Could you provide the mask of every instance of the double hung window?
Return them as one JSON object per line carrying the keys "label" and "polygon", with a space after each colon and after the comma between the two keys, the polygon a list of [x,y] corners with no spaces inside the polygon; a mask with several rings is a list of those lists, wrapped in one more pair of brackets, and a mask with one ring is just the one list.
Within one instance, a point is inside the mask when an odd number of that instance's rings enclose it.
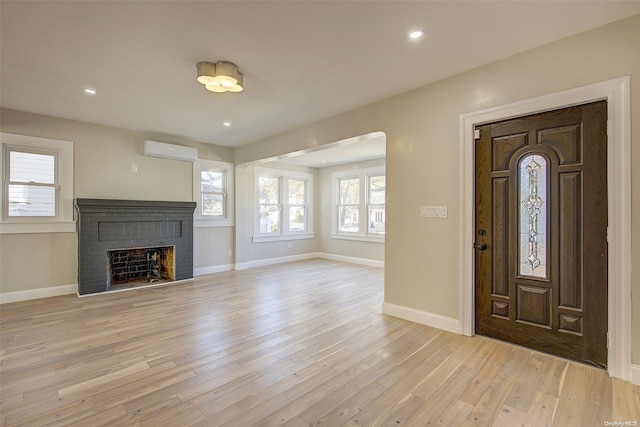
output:
{"label": "double hung window", "polygon": [[234,225],[233,200],[233,166],[231,163],[209,160],[200,160],[194,163],[194,180],[193,184],[194,192],[194,199],[197,204],[194,221],[194,227],[200,227],[230,226]]}
{"label": "double hung window", "polygon": [[3,182],[0,192],[2,207],[0,222],[0,233],[74,232],[75,228],[73,218],[73,146],[71,142],[2,133],[0,137],[0,163],[2,167],[2,178]]}
{"label": "double hung window", "polygon": [[333,230],[332,237],[360,240],[384,241],[386,212],[385,206],[386,190],[386,179],[384,167],[352,171],[337,172],[333,174],[334,186],[334,199]]}
{"label": "double hung window", "polygon": [[312,207],[313,175],[311,174],[274,169],[256,168],[256,183],[257,217],[254,232],[254,242],[274,240],[282,240],[313,237],[312,216]]}
{"label": "double hung window", "polygon": [[8,146],[6,150],[7,165],[5,178],[7,199],[6,204],[7,209],[5,213],[7,217],[55,217],[57,209],[57,190],[58,186],[57,177],[57,153],[40,150],[31,150],[23,148],[15,148]]}

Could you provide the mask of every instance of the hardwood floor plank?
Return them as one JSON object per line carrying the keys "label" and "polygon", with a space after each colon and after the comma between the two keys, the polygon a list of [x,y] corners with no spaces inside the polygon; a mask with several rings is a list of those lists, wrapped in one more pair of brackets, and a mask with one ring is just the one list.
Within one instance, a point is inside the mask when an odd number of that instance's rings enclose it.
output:
{"label": "hardwood floor plank", "polygon": [[640,388],[611,378],[603,371],[483,337],[461,336],[381,314],[384,271],[378,268],[317,259],[216,274],[181,283],[78,298],[70,295],[1,305],[0,316],[0,423],[4,426],[95,426],[232,426],[347,427],[385,425],[443,425],[490,426],[494,425],[571,426],[604,425],[605,421],[640,421]]}
{"label": "hardwood floor plank", "polygon": [[631,421],[637,421],[640,426],[640,387],[617,379],[612,379],[612,420]]}
{"label": "hardwood floor plank", "polygon": [[351,397],[343,401],[339,405],[312,424],[313,427],[326,426],[341,426],[346,423],[372,401],[388,388],[374,382],[370,386],[358,391]]}
{"label": "hardwood floor plank", "polygon": [[485,393],[487,389],[498,374],[510,353],[513,351],[513,347],[508,345],[499,344],[495,346],[494,351],[487,356],[487,361],[479,370],[474,378],[470,381],[465,389],[458,398],[471,406],[477,405],[480,399]]}
{"label": "hardwood floor plank", "polygon": [[560,399],[554,420],[557,425],[565,425],[570,426],[585,425],[589,423],[584,419],[585,411],[585,405],[590,388],[592,385],[593,378],[589,367],[575,364],[569,364],[564,382],[561,392]]}
{"label": "hardwood floor plank", "polygon": [[[449,407],[456,399],[476,373],[475,369],[462,364],[448,377],[447,381],[442,383],[433,393],[429,393],[427,398],[423,396],[424,402],[420,407],[407,421],[410,424],[434,425],[441,416],[445,408]],[[422,394],[416,393],[417,397]]]}
{"label": "hardwood floor plank", "polygon": [[456,398],[450,405],[445,408],[435,424],[437,426],[458,426],[463,424],[467,419],[473,408],[470,404]]}
{"label": "hardwood floor plank", "polygon": [[542,387],[547,377],[541,373],[551,372],[552,362],[554,360],[536,353],[528,358],[516,380],[511,394],[505,401],[505,405],[525,413],[529,411],[529,408],[536,394]]}

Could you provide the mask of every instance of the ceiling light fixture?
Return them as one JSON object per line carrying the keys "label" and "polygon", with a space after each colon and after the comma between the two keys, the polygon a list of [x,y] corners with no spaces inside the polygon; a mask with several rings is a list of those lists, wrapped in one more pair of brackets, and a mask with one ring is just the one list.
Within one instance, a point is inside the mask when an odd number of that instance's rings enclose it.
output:
{"label": "ceiling light fixture", "polygon": [[218,93],[229,92],[241,92],[244,88],[243,75],[235,64],[225,61],[220,61],[215,63],[209,62],[201,62],[196,65],[197,73],[197,81],[205,86],[207,90]]}
{"label": "ceiling light fixture", "polygon": [[409,38],[413,40],[417,40],[421,38],[423,36],[424,32],[422,30],[416,29],[418,30],[411,31],[409,35]]}
{"label": "ceiling light fixture", "polygon": [[95,89],[91,88],[85,88],[84,91],[86,94],[91,95],[96,95],[97,91]]}

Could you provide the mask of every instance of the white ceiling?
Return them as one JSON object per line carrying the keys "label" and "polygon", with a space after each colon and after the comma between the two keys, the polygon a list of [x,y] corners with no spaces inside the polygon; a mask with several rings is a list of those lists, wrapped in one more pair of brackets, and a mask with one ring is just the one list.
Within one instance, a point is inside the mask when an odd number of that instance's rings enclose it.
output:
{"label": "white ceiling", "polygon": [[[592,1],[142,1],[1,1],[0,99],[2,107],[145,132],[234,147],[344,112],[587,29],[640,13],[640,2]],[[196,62],[226,60],[236,63],[245,76],[245,91],[238,94],[211,94],[195,81]],[[413,28],[423,28],[427,35],[417,43],[407,40],[407,33]],[[97,89],[95,97],[83,94],[85,86]],[[231,127],[223,127],[223,121],[231,121]]]}

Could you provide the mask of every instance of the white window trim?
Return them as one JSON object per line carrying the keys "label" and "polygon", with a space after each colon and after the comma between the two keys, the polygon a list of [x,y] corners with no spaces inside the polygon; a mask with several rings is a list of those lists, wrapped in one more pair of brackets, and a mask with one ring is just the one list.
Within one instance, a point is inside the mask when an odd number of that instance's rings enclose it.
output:
{"label": "white window trim", "polygon": [[[235,226],[234,207],[235,206],[234,197],[235,192],[234,187],[234,163],[211,160],[199,159],[193,163],[193,200],[197,205],[194,214],[194,228],[200,228],[223,227]],[[223,216],[208,217],[201,214],[200,206],[201,196],[201,181],[200,172],[203,170],[225,170],[225,188],[223,189],[226,194],[225,199],[225,212]]]}
{"label": "white window trim", "polygon": [[[316,238],[313,229],[313,199],[314,201],[313,190],[314,185],[313,178],[313,174],[272,168],[256,167],[254,170],[254,226],[252,242],[256,243],[308,239]],[[306,180],[307,184],[305,189],[307,202],[307,213],[306,211],[307,230],[303,231],[289,231],[287,226],[287,230],[281,227],[281,232],[277,234],[260,233],[259,198],[259,176],[268,176],[276,178],[280,178],[280,203],[282,207],[281,225],[288,223],[288,195],[285,191],[284,184],[288,179]]]}
{"label": "white window trim", "polygon": [[[2,206],[2,212],[0,222],[0,234],[46,233],[67,232],[76,232],[76,226],[73,213],[73,161],[73,142],[5,133],[0,133],[0,161],[1,173],[3,181],[0,190],[0,198]],[[59,188],[56,201],[56,217],[9,217],[5,215],[6,210],[5,189],[5,150],[7,146],[27,149],[51,151],[57,153],[57,177]]]}
{"label": "white window trim", "polygon": [[[335,239],[359,241],[381,243],[385,243],[385,234],[375,233],[368,232],[368,177],[373,176],[386,175],[386,166],[379,166],[374,167],[352,170],[339,171],[333,172],[331,177],[332,185],[332,205],[331,209],[332,215],[332,230],[330,234],[330,238]],[[360,178],[360,202],[359,229],[364,231],[354,232],[340,232],[338,223],[339,187],[339,179]]]}

